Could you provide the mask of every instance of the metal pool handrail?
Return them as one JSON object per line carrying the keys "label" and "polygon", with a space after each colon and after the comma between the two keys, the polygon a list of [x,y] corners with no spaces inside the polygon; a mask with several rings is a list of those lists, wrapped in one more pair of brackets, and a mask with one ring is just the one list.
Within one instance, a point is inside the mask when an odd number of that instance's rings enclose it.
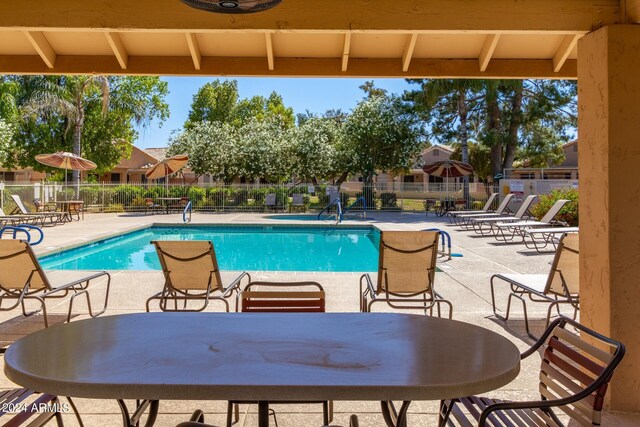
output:
{"label": "metal pool handrail", "polygon": [[[17,238],[17,233],[20,232],[26,233],[27,241],[32,247],[42,242],[44,238],[44,234],[41,228],[32,225],[26,224],[21,224],[16,226],[5,226],[0,229],[0,238],[4,233],[8,231],[12,231],[12,238],[15,239]],[[31,231],[37,231],[39,234],[39,239],[35,242],[31,243]]]}
{"label": "metal pool handrail", "polygon": [[341,222],[345,214],[351,210],[358,202],[362,201],[363,213],[363,218],[366,218],[366,199],[362,196],[358,198],[357,198],[355,202],[354,202],[345,210],[341,213],[340,218]]}
{"label": "metal pool handrail", "polygon": [[323,213],[329,209],[332,205],[336,205],[337,207],[336,219],[336,223],[339,223],[342,219],[342,212],[341,203],[339,198],[336,198],[335,200],[330,203],[318,214],[317,219],[320,220]]}
{"label": "metal pool handrail", "polygon": [[[183,212],[183,223],[186,223],[191,222],[192,210],[192,203],[190,200],[185,207],[184,211]],[[189,215],[187,219],[187,211]]]}

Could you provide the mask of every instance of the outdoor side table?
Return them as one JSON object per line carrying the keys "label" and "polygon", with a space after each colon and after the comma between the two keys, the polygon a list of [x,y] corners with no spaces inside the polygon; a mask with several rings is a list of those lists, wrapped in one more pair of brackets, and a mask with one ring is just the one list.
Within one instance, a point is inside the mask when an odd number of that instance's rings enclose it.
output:
{"label": "outdoor side table", "polygon": [[[471,324],[419,315],[382,313],[151,313],[108,316],[74,322],[44,329],[19,340],[6,350],[5,372],[9,379],[20,385],[56,395],[100,399],[143,399],[151,402],[147,425],[153,425],[160,400],[227,400],[259,402],[259,427],[268,426],[268,402],[289,401],[368,400],[382,402],[383,414],[389,426],[404,426],[407,408],[412,400],[438,400],[487,392],[505,385],[517,376],[520,366],[520,355],[516,346],[505,337]],[[404,401],[396,421],[392,419],[389,401]],[[124,409],[125,426],[130,422]]]}

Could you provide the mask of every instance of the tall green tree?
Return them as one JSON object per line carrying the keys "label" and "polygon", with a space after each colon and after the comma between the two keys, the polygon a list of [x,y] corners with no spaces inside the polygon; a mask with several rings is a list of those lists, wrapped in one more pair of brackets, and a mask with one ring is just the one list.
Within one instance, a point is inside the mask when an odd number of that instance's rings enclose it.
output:
{"label": "tall green tree", "polygon": [[108,171],[124,157],[130,154],[138,129],[157,119],[161,123],[168,117],[169,111],[165,98],[168,92],[168,84],[155,77],[114,77],[84,76],[11,76],[6,79],[17,87],[14,98],[17,106],[24,113],[17,122],[12,154],[8,167],[30,166],[43,171],[45,167],[34,160],[36,154],[58,151],[75,151],[94,161],[98,166],[97,172]]}
{"label": "tall green tree", "polygon": [[342,183],[350,173],[362,174],[365,186],[370,186],[377,171],[395,173],[406,170],[412,166],[425,144],[421,136],[421,124],[417,115],[399,98],[395,96],[381,96],[376,94],[363,99],[356,107],[346,121],[343,128],[343,135],[337,147],[338,160],[343,166],[343,172],[337,181],[338,185]]}
{"label": "tall green tree", "polygon": [[186,130],[193,128],[197,123],[208,122],[216,122],[229,123],[233,120],[239,98],[238,85],[236,80],[228,80],[222,81],[217,79],[212,82],[209,82],[202,86],[194,96],[187,120],[184,126]]}

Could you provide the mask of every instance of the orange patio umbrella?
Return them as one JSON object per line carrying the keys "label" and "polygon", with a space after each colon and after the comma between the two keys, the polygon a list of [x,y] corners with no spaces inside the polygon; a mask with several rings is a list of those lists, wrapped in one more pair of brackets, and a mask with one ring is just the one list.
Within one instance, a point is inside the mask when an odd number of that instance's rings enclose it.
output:
{"label": "orange patio umbrella", "polygon": [[[184,154],[180,154],[165,159],[152,166],[144,175],[149,179],[159,179],[165,177],[165,178],[181,170],[187,163],[189,159],[188,155]],[[168,180],[165,181],[167,192],[168,190]]]}
{"label": "orange patio umbrella", "polygon": [[[74,170],[83,171],[96,169],[97,165],[91,161],[83,158],[73,153],[60,151],[62,152],[55,152],[57,153],[36,155],[35,158],[39,163],[49,166],[64,169],[65,171],[65,189],[67,186],[67,170]],[[65,199],[66,199],[67,195],[65,190]]]}

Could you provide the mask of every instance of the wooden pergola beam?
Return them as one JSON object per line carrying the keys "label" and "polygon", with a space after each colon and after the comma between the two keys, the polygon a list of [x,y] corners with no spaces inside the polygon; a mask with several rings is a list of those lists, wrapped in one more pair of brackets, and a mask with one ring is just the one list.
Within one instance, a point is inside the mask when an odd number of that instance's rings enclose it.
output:
{"label": "wooden pergola beam", "polygon": [[268,67],[269,71],[274,71],[275,67],[274,51],[273,46],[272,34],[270,33],[265,33],[266,48],[267,56]]}
{"label": "wooden pergola beam", "polygon": [[580,36],[578,35],[566,35],[563,39],[553,58],[553,62],[554,72],[559,72],[565,63],[571,52],[574,48]]}
{"label": "wooden pergola beam", "polygon": [[500,34],[492,34],[488,35],[482,48],[479,58],[479,67],[481,72],[485,72],[487,68],[495,50],[500,38]]}
{"label": "wooden pergola beam", "polygon": [[407,72],[409,68],[415,47],[419,35],[414,33],[409,36],[403,52],[402,59],[402,71]]}
{"label": "wooden pergola beam", "polygon": [[341,68],[342,72],[346,72],[348,68],[348,64],[350,52],[351,38],[351,32],[346,32],[345,35],[343,48],[342,61],[342,66]]}
{"label": "wooden pergola beam", "polygon": [[56,63],[57,55],[46,38],[42,32],[36,31],[26,31],[25,35],[36,51],[40,57],[44,62],[49,69],[53,69]]}
{"label": "wooden pergola beam", "polygon": [[124,71],[127,67],[128,61],[128,55],[127,51],[122,42],[120,37],[117,33],[113,32],[106,32],[105,35],[108,42],[115,55],[120,66]]}
{"label": "wooden pergola beam", "polygon": [[201,63],[202,57],[198,42],[195,33],[185,33],[187,42],[191,56],[193,61],[194,67],[197,71],[201,69]]}
{"label": "wooden pergola beam", "polygon": [[[26,30],[85,30],[100,29],[112,31],[159,31],[176,30],[184,32],[196,32],[209,29],[226,30],[283,30],[392,31],[411,33],[423,30],[496,33],[502,31],[576,31],[589,32],[601,26],[620,22],[620,0],[475,0],[471,3],[467,0],[396,0],[392,2],[385,0],[324,0],[319,8],[317,0],[304,0],[286,1],[270,11],[258,14],[239,15],[230,20],[228,15],[203,12],[189,7],[177,0],[56,0],[32,0],[11,3],[10,12],[0,14],[0,28]],[[631,0],[630,12],[638,10],[637,0]]]}
{"label": "wooden pergola beam", "polygon": [[213,57],[202,57],[201,70],[194,69],[192,58],[188,56],[171,57],[129,56],[127,69],[123,70],[110,56],[74,56],[58,55],[54,68],[50,68],[37,56],[0,56],[0,74],[90,74],[94,73],[110,75],[145,75],[224,76],[231,75],[241,77],[247,76],[300,77],[349,77],[366,78],[387,77],[410,78],[490,78],[513,79],[533,78],[576,79],[576,60],[566,60],[560,72],[554,72],[552,60],[492,60],[484,73],[480,72],[477,59],[431,59],[413,58],[409,71],[404,73],[397,58],[383,59],[350,58],[348,70],[340,74],[342,58],[278,58],[278,68],[270,71],[265,68],[263,58],[248,57],[244,58]]}

